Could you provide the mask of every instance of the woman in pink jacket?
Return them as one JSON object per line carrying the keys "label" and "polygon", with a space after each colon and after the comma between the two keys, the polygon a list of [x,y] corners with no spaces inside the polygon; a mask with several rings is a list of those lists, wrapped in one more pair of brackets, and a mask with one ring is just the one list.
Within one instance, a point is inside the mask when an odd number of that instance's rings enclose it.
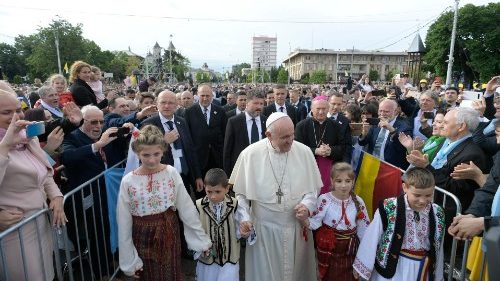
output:
{"label": "woman in pink jacket", "polygon": [[[63,196],[53,179],[53,170],[40,146],[37,138],[26,138],[25,127],[32,122],[19,119],[20,104],[14,95],[12,89],[4,82],[0,82],[0,232],[34,213],[47,207],[47,198],[50,202],[49,206],[53,211],[53,225],[60,225],[66,222],[63,206]],[[10,234],[2,240],[2,249],[5,259],[0,254],[0,276],[4,276],[6,270],[10,281],[11,280],[53,280],[54,276],[52,257],[53,250],[52,229],[46,216],[39,216],[38,218],[22,227],[21,234],[24,247],[24,263],[22,256],[19,235],[17,231]],[[2,268],[4,263],[7,268]]]}

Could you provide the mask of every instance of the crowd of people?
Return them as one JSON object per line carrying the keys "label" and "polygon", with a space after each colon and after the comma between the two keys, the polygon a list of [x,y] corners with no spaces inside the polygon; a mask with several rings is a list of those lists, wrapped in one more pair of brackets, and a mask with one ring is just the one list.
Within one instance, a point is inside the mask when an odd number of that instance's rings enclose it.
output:
{"label": "crowd of people", "polygon": [[[54,228],[68,224],[68,238],[74,243],[92,243],[88,247],[109,245],[108,207],[105,192],[93,195],[98,218],[85,242],[77,231],[70,231],[73,218],[86,216],[63,204],[63,196],[128,157],[136,165],[122,178],[116,210],[118,229],[118,260],[124,279],[159,280],[181,280],[183,271],[181,257],[189,256],[197,260],[197,280],[240,280],[240,253],[245,245],[244,280],[416,280],[443,280],[445,257],[449,255],[451,238],[470,239],[500,224],[499,189],[500,181],[500,76],[493,77],[473,102],[467,102],[462,88],[442,86],[438,76],[429,84],[424,79],[414,88],[406,74],[389,86],[374,85],[365,75],[350,85],[303,86],[234,84],[166,85],[152,77],[140,81],[137,88],[103,84],[99,67],[78,60],[71,67],[69,79],[55,73],[35,91],[0,81],[0,232],[40,209],[52,208]],[[3,245],[2,272],[7,271],[11,280],[53,280],[52,255],[54,247],[49,220],[41,217],[21,234],[25,249],[40,253],[34,233],[41,234],[41,256],[29,255],[23,266],[18,234],[9,235]],[[374,214],[369,214],[363,199],[354,193],[355,173],[362,153],[366,152],[404,171],[402,195],[381,201]],[[89,252],[92,268],[109,268],[113,255],[105,250]],[[464,214],[456,216],[456,206],[449,201],[442,207],[435,186],[450,192],[459,199]],[[45,130],[31,135],[30,125],[44,123]]]}

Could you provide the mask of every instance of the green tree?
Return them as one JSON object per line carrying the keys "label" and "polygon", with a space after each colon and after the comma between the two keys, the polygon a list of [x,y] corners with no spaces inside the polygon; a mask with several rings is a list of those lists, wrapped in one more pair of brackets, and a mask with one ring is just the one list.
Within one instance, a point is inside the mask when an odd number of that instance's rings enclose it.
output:
{"label": "green tree", "polygon": [[127,72],[128,60],[128,55],[124,52],[115,52],[114,57],[109,63],[106,69],[107,72],[109,72],[113,73],[113,77],[117,80],[121,80],[125,78],[127,74],[130,74],[130,72]]}
{"label": "green tree", "polygon": [[310,76],[309,83],[314,84],[325,84],[327,80],[327,75],[325,71],[323,70],[316,70],[315,72],[314,70]]}
{"label": "green tree", "polygon": [[301,84],[309,84],[310,80],[310,74],[308,73],[306,73],[302,75],[300,81]]}
{"label": "green tree", "polygon": [[372,81],[378,81],[380,78],[379,72],[376,70],[370,70],[368,75],[371,82]]}
{"label": "green tree", "polygon": [[209,73],[205,71],[198,71],[196,74],[196,82],[199,83],[207,83],[212,81],[211,77],[210,73]]}
{"label": "green tree", "polygon": [[66,62],[69,65],[77,60],[82,60],[92,65],[96,65],[105,70],[114,57],[111,52],[102,52],[100,47],[94,42],[83,37],[81,23],[75,26],[63,19],[52,20],[48,27],[40,27],[37,31],[37,33],[26,36],[21,35],[15,38],[15,46],[20,56],[25,62],[28,68],[29,77],[37,77],[46,78],[53,73],[58,72],[56,44],[56,38],[58,38],[61,63],[62,68]]}
{"label": "green tree", "polygon": [[[178,81],[186,81],[185,73],[189,70],[190,63],[189,59],[185,57],[179,52],[175,50],[172,51],[170,56],[170,51],[165,50],[163,56],[163,70],[166,74],[170,72],[170,65],[172,64],[172,71]],[[170,61],[170,57],[172,58],[172,63]]]}
{"label": "green tree", "polygon": [[[457,35],[455,45],[453,71],[457,73],[463,73],[465,82],[469,83],[477,77],[482,81],[487,81],[492,76],[500,73],[500,30],[497,26],[500,21],[499,17],[500,13],[500,3],[490,3],[484,6],[477,6],[468,4],[459,9],[457,27]],[[427,52],[424,58],[426,62],[428,70],[434,73],[438,76],[446,76],[447,66],[453,18],[453,12],[448,12],[439,17],[429,28],[425,41]]]}
{"label": "green tree", "polygon": [[0,43],[0,66],[2,70],[4,76],[3,78],[7,80],[12,80],[16,74],[22,76],[26,75],[26,67],[24,61],[18,53],[16,48],[14,46],[4,43]]}
{"label": "green tree", "polygon": [[242,74],[242,69],[247,68],[251,68],[251,65],[248,63],[241,63],[232,66],[232,73],[231,78],[238,82],[241,82],[246,81],[247,77],[243,77],[245,76]]}
{"label": "green tree", "polygon": [[280,67],[281,69],[282,67],[281,65],[279,68],[273,67],[270,69],[269,74],[270,78],[270,82],[277,82],[278,75]]}
{"label": "green tree", "polygon": [[396,75],[397,71],[394,69],[392,69],[388,71],[385,76],[385,81],[391,81],[394,76]]}
{"label": "green tree", "polygon": [[280,67],[277,77],[277,81],[276,82],[280,84],[287,84],[288,82],[288,71],[287,71],[282,67]]}

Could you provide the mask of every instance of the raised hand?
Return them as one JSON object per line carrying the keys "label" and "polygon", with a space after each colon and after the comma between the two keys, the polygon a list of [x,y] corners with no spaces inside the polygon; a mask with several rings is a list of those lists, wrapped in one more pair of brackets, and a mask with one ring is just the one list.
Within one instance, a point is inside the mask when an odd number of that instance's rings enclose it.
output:
{"label": "raised hand", "polygon": [[70,102],[66,103],[63,109],[63,111],[66,116],[70,121],[73,125],[79,126],[83,118],[83,114],[78,106],[73,102]]}

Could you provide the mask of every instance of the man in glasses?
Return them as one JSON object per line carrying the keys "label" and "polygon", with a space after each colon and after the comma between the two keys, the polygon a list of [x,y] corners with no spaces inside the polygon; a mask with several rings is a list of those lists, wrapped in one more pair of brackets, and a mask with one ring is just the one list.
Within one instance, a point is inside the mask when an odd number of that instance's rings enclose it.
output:
{"label": "man in glasses", "polygon": [[[125,141],[125,138],[117,139],[118,127],[111,127],[103,132],[104,120],[103,112],[95,106],[88,105],[81,108],[84,121],[80,128],[65,136],[63,143],[63,152],[60,160],[65,167],[65,172],[68,179],[68,190],[63,190],[63,194],[74,189],[102,173],[106,168],[113,166],[113,146],[117,146],[116,142]],[[67,227],[70,240],[76,245],[79,239],[82,249],[88,248],[92,263],[92,268],[97,270],[93,273],[99,278],[108,274],[110,268],[107,262],[112,260],[109,250],[105,252],[106,246],[109,246],[109,229],[107,199],[104,179],[100,179],[82,189],[87,199],[92,191],[92,208],[87,209],[83,202],[82,193],[78,192],[74,195],[75,199],[65,205],[70,222]],[[82,229],[85,221],[89,245]]]}

